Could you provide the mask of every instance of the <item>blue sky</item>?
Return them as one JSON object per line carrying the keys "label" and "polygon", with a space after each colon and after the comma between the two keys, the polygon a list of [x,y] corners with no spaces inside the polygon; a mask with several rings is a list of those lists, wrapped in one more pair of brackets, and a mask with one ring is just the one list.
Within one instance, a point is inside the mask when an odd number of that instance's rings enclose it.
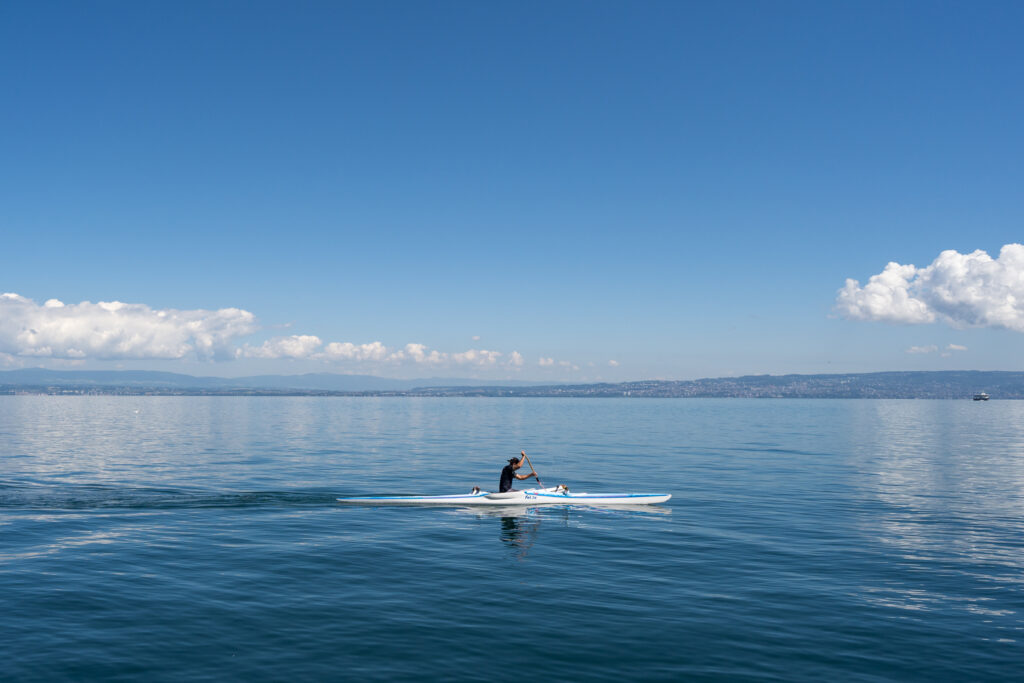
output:
{"label": "blue sky", "polygon": [[[1024,241],[1024,153],[1024,6],[1019,3],[904,2],[541,3],[303,2],[89,3],[15,2],[0,6],[0,263],[0,319],[0,367],[146,368],[225,376],[271,372],[351,372],[396,376],[454,376],[576,381],[907,369],[1023,369],[1024,263],[1002,247]],[[894,279],[882,276],[888,262],[917,266]],[[843,300],[847,277],[859,281]]]}

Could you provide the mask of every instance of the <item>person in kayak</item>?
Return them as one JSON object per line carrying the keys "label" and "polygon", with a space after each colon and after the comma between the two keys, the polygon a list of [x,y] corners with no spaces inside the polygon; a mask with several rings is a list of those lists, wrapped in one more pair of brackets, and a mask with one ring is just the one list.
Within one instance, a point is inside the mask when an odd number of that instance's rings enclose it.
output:
{"label": "person in kayak", "polygon": [[536,477],[536,473],[532,472],[529,474],[522,475],[515,472],[521,467],[525,459],[525,452],[523,451],[520,458],[511,458],[508,465],[504,467],[501,473],[499,488],[499,492],[503,493],[512,490],[512,486],[515,480],[524,480],[532,477]]}

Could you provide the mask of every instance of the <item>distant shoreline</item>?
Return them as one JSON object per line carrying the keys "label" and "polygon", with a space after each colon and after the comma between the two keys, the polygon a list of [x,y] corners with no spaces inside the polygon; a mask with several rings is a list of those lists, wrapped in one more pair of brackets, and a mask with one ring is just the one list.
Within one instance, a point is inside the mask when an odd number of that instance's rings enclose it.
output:
{"label": "distant shoreline", "polygon": [[[688,400],[701,399],[734,400],[752,399],[761,400],[826,400],[903,400],[972,401],[971,397],[876,396],[866,397],[836,396],[802,396],[798,395],[774,396],[635,396],[612,395],[535,394],[527,395],[470,393],[462,394],[434,394],[410,392],[179,392],[139,391],[126,392],[90,390],[86,391],[5,391],[0,388],[0,396],[97,397],[190,397],[213,397],[324,398],[392,398],[396,399],[419,398],[433,398],[441,400],[451,398],[480,398],[537,399],[550,398],[607,400],[626,398],[638,400]],[[1024,397],[1013,396],[999,399],[1013,401],[1022,400]]]}
{"label": "distant shoreline", "polygon": [[328,374],[242,377],[232,379],[140,371],[57,371],[38,369],[0,372],[0,395],[200,396],[323,397],[476,397],[503,398],[799,398],[932,399],[969,400],[976,394],[984,391],[996,400],[1024,399],[1024,371],[924,371],[804,375],[758,375],[690,380],[649,380],[614,383],[538,384],[506,381],[489,384],[481,380],[437,378],[422,380],[400,380],[367,376]]}

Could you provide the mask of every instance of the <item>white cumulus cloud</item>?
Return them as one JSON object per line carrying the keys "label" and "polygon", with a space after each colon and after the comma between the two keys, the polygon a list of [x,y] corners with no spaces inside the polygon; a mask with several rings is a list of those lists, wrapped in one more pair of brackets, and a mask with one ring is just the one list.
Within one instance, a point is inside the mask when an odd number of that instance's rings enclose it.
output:
{"label": "white cumulus cloud", "polygon": [[909,354],[926,354],[938,352],[938,347],[935,345],[930,345],[926,346],[911,346],[905,351]]}
{"label": "white cumulus cloud", "polygon": [[259,347],[245,346],[242,350],[240,355],[252,358],[274,359],[285,358],[308,358],[322,346],[320,338],[312,335],[293,335],[291,336],[274,338],[266,341]]}
{"label": "white cumulus cloud", "polygon": [[554,365],[555,363],[554,359],[549,357],[541,357],[539,360],[539,365],[542,367],[549,367]]}
{"label": "white cumulus cloud", "polygon": [[388,347],[377,341],[357,345],[350,342],[334,342],[327,344],[322,353],[316,355],[315,357],[327,360],[382,361],[388,359],[392,354]]}
{"label": "white cumulus cloud", "polygon": [[504,354],[500,352],[487,350],[470,349],[464,352],[451,354],[452,360],[458,364],[485,365],[495,365],[500,357]]}
{"label": "white cumulus cloud", "polygon": [[435,365],[441,365],[447,362],[447,354],[434,350],[428,350],[425,344],[414,343],[410,343],[405,345],[404,349],[399,350],[391,354],[390,359],[397,361],[402,361],[408,359],[418,364]]}
{"label": "white cumulus cloud", "polygon": [[409,343],[399,347],[390,347],[379,341],[363,343],[325,341],[316,335],[300,334],[272,337],[258,344],[242,343],[241,339],[261,331],[254,315],[241,309],[199,310],[153,309],[146,305],[110,302],[67,304],[53,298],[41,304],[16,294],[0,294],[0,364],[17,364],[19,358],[45,358],[75,361],[96,360],[234,359],[301,360],[333,364],[359,364],[371,369],[382,366],[417,365],[440,367],[507,368],[519,370],[525,362],[521,353],[472,348],[459,352],[440,351],[419,343]]}
{"label": "white cumulus cloud", "polygon": [[[910,354],[927,354],[940,352],[939,345],[932,345],[912,346],[905,350]],[[941,357],[950,357],[952,352],[967,351],[967,347],[950,343],[942,350]]]}
{"label": "white cumulus cloud", "polygon": [[241,309],[197,310],[153,309],[146,305],[109,302],[65,304],[53,298],[40,305],[30,299],[11,293],[0,294],[0,352],[12,355],[66,359],[94,358],[107,360],[134,359],[230,358],[235,355],[234,340],[257,330],[255,315]]}
{"label": "white cumulus cloud", "polygon": [[[400,348],[389,347],[379,341],[360,344],[349,342],[333,342],[324,344],[319,337],[311,335],[292,335],[269,339],[259,346],[245,345],[237,355],[249,358],[274,359],[306,359],[327,362],[349,362],[377,364],[397,364],[408,363],[433,366],[497,366],[504,354],[498,351],[471,349],[462,352],[452,353],[429,349],[425,344],[409,343]],[[517,352],[511,352],[506,365],[516,367],[522,365],[522,356]]]}
{"label": "white cumulus cloud", "polygon": [[1024,244],[1008,244],[1002,247],[998,258],[993,259],[985,251],[977,250],[969,254],[962,254],[954,250],[943,251],[930,265],[922,268],[890,262],[881,273],[872,276],[862,288],[857,280],[847,279],[845,285],[838,293],[835,310],[846,319],[915,324],[940,321],[957,328],[974,327],[992,327],[1024,332]]}

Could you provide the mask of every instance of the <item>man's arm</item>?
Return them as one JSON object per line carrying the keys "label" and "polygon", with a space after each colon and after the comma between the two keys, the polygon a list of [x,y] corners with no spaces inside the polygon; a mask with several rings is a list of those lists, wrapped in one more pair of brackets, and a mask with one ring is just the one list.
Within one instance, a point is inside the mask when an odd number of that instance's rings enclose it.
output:
{"label": "man's arm", "polygon": [[[524,480],[537,475],[533,470],[530,474],[522,475],[515,475],[518,480]],[[520,463],[521,462],[526,459],[525,451],[521,451]],[[532,464],[531,469],[532,471]]]}

